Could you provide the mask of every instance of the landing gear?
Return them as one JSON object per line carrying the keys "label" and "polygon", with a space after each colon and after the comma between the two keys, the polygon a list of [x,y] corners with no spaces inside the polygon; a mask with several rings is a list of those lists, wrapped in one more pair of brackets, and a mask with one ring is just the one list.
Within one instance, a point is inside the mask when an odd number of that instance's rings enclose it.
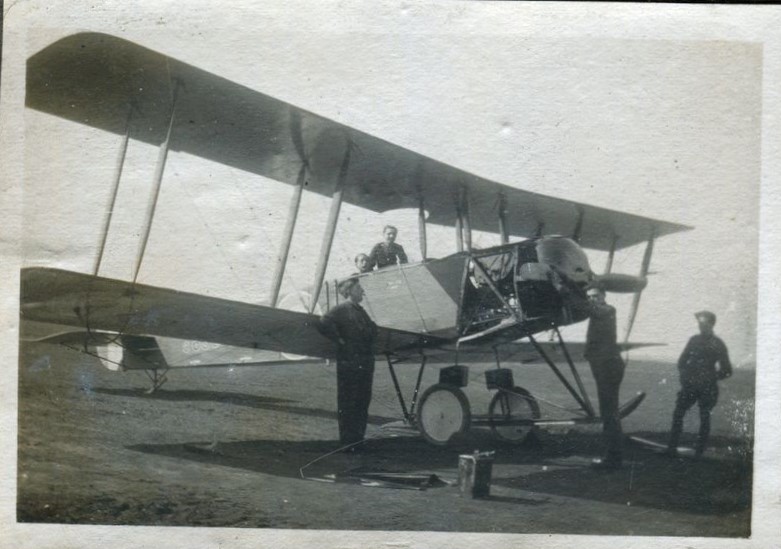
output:
{"label": "landing gear", "polygon": [[145,391],[146,394],[153,394],[168,380],[166,375],[168,368],[162,370],[162,372],[157,369],[145,369],[144,371],[147,376],[150,380],[152,384],[150,388]]}
{"label": "landing gear", "polygon": [[462,434],[469,429],[471,421],[470,407],[466,396],[459,388],[449,384],[439,383],[428,388],[421,396],[416,419],[418,428],[426,440],[435,445],[446,445],[454,436]]}
{"label": "landing gear", "polygon": [[[439,369],[439,383],[419,393],[426,363],[426,355],[422,356],[411,404],[408,409],[393,365],[402,361],[406,358],[386,356],[394,386],[399,400],[407,432],[416,430],[431,444],[442,446],[455,442],[471,427],[488,427],[498,439],[517,444],[533,442],[538,429],[553,426],[596,425],[602,421],[595,413],[578,372],[557,329],[563,353],[572,373],[574,386],[565,376],[541,345],[531,335],[527,336],[541,357],[580,406],[580,413],[575,417],[542,419],[539,402],[528,390],[514,385],[512,370],[500,366],[497,352],[497,368],[485,370],[487,390],[496,391],[491,400],[486,415],[473,415],[467,398],[462,388],[467,386],[469,379],[468,366],[454,365]],[[646,395],[640,393],[619,408],[620,416],[624,417],[636,409]],[[549,405],[571,413],[570,409],[548,402]]]}
{"label": "landing gear", "polygon": [[[515,443],[523,443],[536,427],[530,422],[541,417],[539,405],[536,400],[527,390],[517,386],[510,389],[500,389],[491,400],[489,407],[489,421],[491,429],[495,436],[505,441]],[[526,424],[522,423],[527,421],[531,423]]]}

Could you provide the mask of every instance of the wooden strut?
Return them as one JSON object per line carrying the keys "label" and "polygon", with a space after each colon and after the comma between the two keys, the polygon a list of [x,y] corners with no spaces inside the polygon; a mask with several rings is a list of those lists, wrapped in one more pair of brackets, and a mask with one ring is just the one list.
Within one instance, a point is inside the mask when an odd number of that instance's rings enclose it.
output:
{"label": "wooden strut", "polygon": [[298,175],[297,183],[290,201],[289,209],[283,236],[282,244],[278,254],[272,284],[270,303],[270,307],[276,307],[278,301],[281,285],[285,271],[294,232],[298,216],[303,190],[306,184],[307,168],[306,164],[302,165]]}
{"label": "wooden strut", "polygon": [[462,226],[464,243],[466,250],[471,252],[472,248],[472,240],[471,223],[469,211],[469,199],[468,192],[464,187],[461,194],[461,206]]}
{"label": "wooden strut", "polygon": [[572,240],[579,243],[580,242],[583,225],[584,219],[584,210],[578,206],[578,216],[577,221],[575,227],[573,231]]}
{"label": "wooden strut", "polygon": [[[656,227],[652,227],[646,246],[640,270],[640,276],[643,277],[647,276],[650,267],[650,263],[653,251],[656,231]],[[627,326],[624,339],[624,343],[628,342],[638,310],[642,291],[639,291],[634,294]]]}
{"label": "wooden strut", "polygon": [[407,423],[412,423],[412,417],[408,411],[401,390],[392,361],[389,355],[386,354],[386,358],[389,368],[394,386],[402,411],[404,418]]}
{"label": "wooden strut", "polygon": [[572,386],[536,340],[530,333],[527,337],[538,353],[544,360],[577,402],[586,413],[586,414],[590,416],[588,407],[582,398]]}
{"label": "wooden strut", "polygon": [[415,424],[415,410],[418,400],[423,375],[427,361],[427,355],[422,355],[421,361],[413,394],[409,409],[407,408],[395,370],[394,363],[403,361],[399,358],[394,362],[388,354],[386,354],[386,359],[397,396],[406,423],[411,424]]}
{"label": "wooden strut", "polygon": [[427,355],[422,355],[421,363],[418,374],[414,390],[410,408],[410,414],[413,418],[415,414],[415,409],[422,380],[423,375],[426,365],[427,359]]}
{"label": "wooden strut", "polygon": [[424,261],[427,259],[427,244],[426,221],[426,215],[423,195],[419,188],[418,190],[418,198],[419,202],[418,213],[418,219],[419,241],[421,256]]}
{"label": "wooden strut", "polygon": [[618,239],[617,235],[614,235],[611,242],[611,246],[609,250],[607,261],[605,269],[605,274],[609,274],[612,270],[613,263],[614,259],[615,251]]}
{"label": "wooden strut", "polygon": [[455,225],[456,239],[456,244],[457,252],[464,252],[463,233],[463,220],[460,205],[456,202],[456,221]]}
{"label": "wooden strut", "polygon": [[347,149],[341,166],[334,193],[332,196],[332,201],[326,228],[322,242],[320,256],[316,270],[315,279],[312,291],[312,300],[309,307],[309,313],[312,314],[316,307],[321,292],[321,288],[329,258],[343,197],[344,185],[347,177],[351,154],[352,144],[348,142]]}
{"label": "wooden strut", "polygon": [[648,273],[650,267],[650,263],[652,256],[654,246],[654,242],[656,233],[655,227],[653,227],[650,233],[649,238],[647,242],[642,263],[641,268],[640,276],[645,277]]}
{"label": "wooden strut", "polygon": [[501,244],[504,245],[509,243],[509,231],[508,224],[506,216],[507,213],[506,208],[506,200],[504,195],[500,193],[499,202],[499,229],[501,241]]}
{"label": "wooden strut", "polygon": [[103,226],[101,240],[98,255],[94,264],[93,273],[96,277],[98,275],[107,240],[117,196],[129,141],[130,125],[133,109],[131,105],[128,110],[125,134],[122,139],[118,155],[111,195]]}
{"label": "wooden strut", "polygon": [[586,408],[587,413],[590,417],[594,417],[596,415],[592,404],[584,386],[581,378],[576,368],[558,327],[555,327],[555,332],[558,338],[559,344],[565,356],[567,362],[578,387],[579,391],[583,398]]}
{"label": "wooden strut", "polygon": [[178,95],[179,82],[175,81],[173,89],[171,111],[169,123],[165,139],[160,148],[156,167],[153,190],[147,212],[146,220],[141,243],[137,259],[135,272],[133,278],[133,282],[135,283],[139,274],[151,229],[158,200],[164,171],[166,163],[175,116],[175,112]]}
{"label": "wooden strut", "polygon": [[535,232],[535,238],[539,238],[543,236],[544,226],[545,228],[545,223],[543,222],[538,222]]}

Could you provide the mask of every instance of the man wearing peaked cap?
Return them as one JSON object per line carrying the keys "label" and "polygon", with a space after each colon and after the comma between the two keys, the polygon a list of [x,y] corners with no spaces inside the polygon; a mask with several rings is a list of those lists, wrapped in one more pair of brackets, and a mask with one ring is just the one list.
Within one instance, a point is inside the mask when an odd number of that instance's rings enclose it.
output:
{"label": "man wearing peaked cap", "polygon": [[710,311],[705,310],[695,313],[695,317],[698,321],[703,320],[710,323],[713,326],[715,326],[716,320],[716,315]]}
{"label": "man wearing peaked cap", "polygon": [[339,283],[338,291],[346,300],[323,315],[318,325],[319,331],[337,345],[337,393],[338,421],[340,440],[343,445],[352,445],[363,441],[367,425],[369,407],[371,400],[375,361],[374,354],[374,342],[377,335],[377,327],[360,304],[363,300],[364,292],[357,277],[352,277]]}
{"label": "man wearing peaked cap", "polygon": [[708,310],[696,312],[695,317],[698,321],[700,333],[691,337],[679,359],[678,366],[680,375],[681,389],[678,394],[674,413],[671,433],[667,451],[671,455],[676,455],[678,444],[683,427],[683,419],[686,413],[696,402],[699,406],[700,416],[700,427],[695,450],[698,458],[704,452],[710,432],[710,414],[718,399],[718,381],[732,376],[732,369],[726,345],[713,332],[716,321],[716,315]]}
{"label": "man wearing peaked cap", "polygon": [[587,291],[589,302],[589,319],[584,356],[589,363],[597,386],[600,413],[603,423],[603,436],[605,444],[604,457],[593,460],[592,467],[601,470],[612,470],[620,468],[622,464],[622,433],[619,410],[619,398],[620,386],[624,376],[625,364],[621,357],[616,334],[616,309],[605,302],[605,290],[600,285],[591,285]]}

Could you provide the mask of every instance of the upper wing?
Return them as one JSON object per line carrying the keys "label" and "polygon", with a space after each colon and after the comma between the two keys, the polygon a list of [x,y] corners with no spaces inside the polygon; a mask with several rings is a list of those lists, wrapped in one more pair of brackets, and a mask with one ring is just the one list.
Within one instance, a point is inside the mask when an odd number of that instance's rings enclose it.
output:
{"label": "upper wing", "polygon": [[351,151],[344,193],[345,201],[378,212],[399,208],[417,208],[421,199],[429,213],[429,223],[451,226],[457,222],[456,201],[461,192],[465,195],[473,229],[497,233],[500,203],[504,205],[510,235],[532,237],[543,222],[546,234],[570,235],[579,227],[581,246],[608,250],[616,237],[616,249],[647,240],[652,229],[657,237],[683,230],[689,227],[532,193],[490,181],[325,118],[122,39],[102,34],[81,32],[58,41],[28,59],[26,106],[124,136],[131,104],[133,106],[130,127],[132,138],[159,145],[166,135],[175,86],[177,99],[170,147],[293,185],[304,164],[310,173],[307,189],[330,197],[346,152]]}
{"label": "upper wing", "polygon": [[[335,358],[335,346],[318,332],[316,325],[318,317],[310,314],[249,304],[56,269],[42,268],[25,268],[21,275],[21,314],[24,319],[76,327],[88,330],[108,331],[131,335],[148,335],[210,342],[244,348],[269,350],[313,357]],[[378,354],[439,344],[441,340],[412,333],[380,327],[375,347]]]}

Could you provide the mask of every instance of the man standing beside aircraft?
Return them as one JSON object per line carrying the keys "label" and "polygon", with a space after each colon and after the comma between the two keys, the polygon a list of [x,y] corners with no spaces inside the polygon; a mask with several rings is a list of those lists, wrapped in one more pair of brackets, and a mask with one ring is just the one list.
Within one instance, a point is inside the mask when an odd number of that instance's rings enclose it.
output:
{"label": "man standing beside aircraft", "polygon": [[365,294],[357,278],[351,278],[339,283],[338,290],[346,300],[329,311],[321,318],[318,327],[319,331],[337,345],[337,398],[340,441],[343,445],[352,445],[360,442],[364,439],[368,417],[368,410],[371,399],[374,370],[374,343],[377,333],[377,327],[360,304]]}
{"label": "man standing beside aircraft", "polygon": [[622,433],[619,412],[619,389],[624,375],[625,365],[620,355],[620,350],[617,344],[616,327],[616,309],[605,302],[605,291],[596,285],[587,291],[590,305],[589,309],[590,319],[588,327],[584,356],[589,362],[597,386],[600,414],[603,421],[603,431],[606,447],[603,458],[593,460],[592,466],[601,470],[612,470],[620,468],[622,463]]}
{"label": "man standing beside aircraft", "polygon": [[391,225],[386,225],[383,231],[384,237],[384,241],[377,244],[373,247],[369,255],[371,265],[381,269],[389,265],[404,264],[409,261],[402,246],[394,242],[398,232],[397,228]]}
{"label": "man standing beside aircraft", "polygon": [[[716,321],[716,315],[709,311],[702,311],[695,314],[699,327],[700,333],[690,338],[678,361],[678,367],[680,374],[681,389],[678,394],[673,417],[672,429],[667,451],[671,455],[675,456],[683,426],[683,419],[688,409],[698,402],[700,413],[700,429],[695,450],[697,458],[703,454],[710,431],[710,413],[718,399],[718,381],[732,376],[732,368],[726,346],[720,338],[714,335],[713,331]],[[720,364],[717,371],[716,363]]]}

